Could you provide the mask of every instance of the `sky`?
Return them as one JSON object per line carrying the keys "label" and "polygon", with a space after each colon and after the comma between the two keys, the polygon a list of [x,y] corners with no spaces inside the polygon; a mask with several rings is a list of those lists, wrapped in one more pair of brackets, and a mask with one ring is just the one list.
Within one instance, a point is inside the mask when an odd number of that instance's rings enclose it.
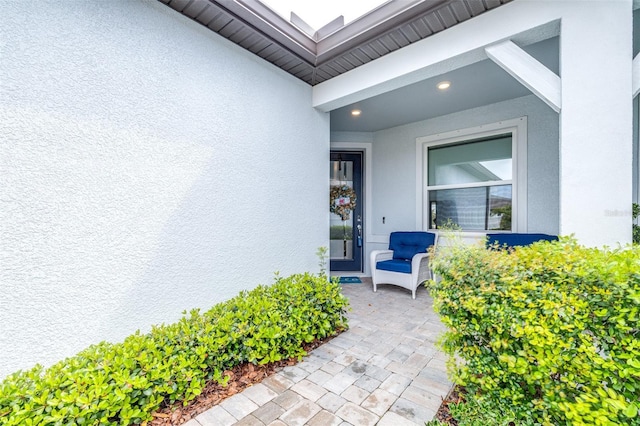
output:
{"label": "sky", "polygon": [[319,29],[341,15],[344,16],[345,24],[352,21],[369,11],[386,2],[385,0],[260,0],[265,4],[282,16],[288,20],[292,11],[301,18],[315,30]]}

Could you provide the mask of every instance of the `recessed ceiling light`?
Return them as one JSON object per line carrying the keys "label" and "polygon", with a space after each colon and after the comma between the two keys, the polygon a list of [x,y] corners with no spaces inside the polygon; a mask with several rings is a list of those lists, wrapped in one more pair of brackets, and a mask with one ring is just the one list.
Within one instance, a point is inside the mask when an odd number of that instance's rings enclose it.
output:
{"label": "recessed ceiling light", "polygon": [[440,90],[444,90],[448,89],[451,85],[452,84],[448,81],[443,81],[439,83],[438,82],[437,88]]}
{"label": "recessed ceiling light", "polygon": [[354,116],[360,116],[361,114],[361,110],[357,109],[355,109],[351,111],[351,115]]}

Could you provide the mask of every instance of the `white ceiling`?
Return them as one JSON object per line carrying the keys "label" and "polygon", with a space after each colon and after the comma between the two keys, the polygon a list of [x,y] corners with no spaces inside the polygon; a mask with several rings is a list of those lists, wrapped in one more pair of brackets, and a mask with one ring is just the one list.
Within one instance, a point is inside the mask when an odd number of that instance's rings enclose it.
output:
{"label": "white ceiling", "polygon": [[[331,112],[331,131],[362,132],[373,132],[451,113],[528,95],[532,93],[493,62],[488,59],[430,79],[426,80],[343,107]],[[555,37],[522,48],[554,72],[559,75],[559,38]],[[451,87],[445,91],[438,90],[436,84],[442,80],[451,81]],[[351,112],[354,108],[363,111],[359,117],[352,117]]]}

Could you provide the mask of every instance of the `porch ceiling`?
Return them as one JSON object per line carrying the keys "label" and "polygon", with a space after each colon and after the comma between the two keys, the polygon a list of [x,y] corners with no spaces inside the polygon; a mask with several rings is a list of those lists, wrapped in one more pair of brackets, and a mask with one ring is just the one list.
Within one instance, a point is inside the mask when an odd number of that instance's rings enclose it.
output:
{"label": "porch ceiling", "polygon": [[312,85],[325,81],[410,44],[430,36],[506,3],[512,0],[392,0],[348,24],[334,30],[330,25],[310,35],[273,11],[258,0],[159,0],[175,10]]}
{"label": "porch ceiling", "polygon": [[[331,131],[358,132],[373,132],[451,113],[529,95],[531,92],[492,61],[487,59],[442,75],[416,83],[331,111]],[[521,48],[559,76],[559,37],[555,37]],[[451,81],[451,87],[445,91],[437,90],[437,84],[442,81]],[[362,111],[361,116],[355,117],[350,114],[355,108]]]}
{"label": "porch ceiling", "polygon": [[[513,0],[391,0],[347,25],[332,29],[333,23],[311,35],[303,22],[296,26],[258,0],[157,0],[311,85],[316,85],[420,40],[507,3]],[[519,83],[493,62],[487,59],[445,74],[366,99],[331,111],[331,132],[372,132],[472,108],[529,95],[530,91]],[[522,48],[554,72],[559,75],[559,38],[555,37]],[[440,92],[436,87],[437,83],[444,80],[452,82],[451,88]],[[358,118],[351,115],[352,109],[359,109],[363,112]]]}

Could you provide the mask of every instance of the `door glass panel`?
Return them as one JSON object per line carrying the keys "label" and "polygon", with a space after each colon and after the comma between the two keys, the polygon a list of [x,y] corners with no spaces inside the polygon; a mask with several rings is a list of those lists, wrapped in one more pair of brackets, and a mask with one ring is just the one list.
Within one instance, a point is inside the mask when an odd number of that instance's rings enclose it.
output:
{"label": "door glass panel", "polygon": [[[354,256],[353,234],[354,218],[354,212],[350,212],[348,220],[343,220],[341,216],[335,213],[331,213],[330,220],[330,259],[351,260]],[[332,188],[338,186],[347,186],[353,189],[353,161],[330,161],[330,184]]]}
{"label": "door glass panel", "polygon": [[437,229],[449,223],[459,226],[463,230],[477,231],[492,230],[511,230],[512,190],[512,185],[492,186],[429,191],[430,228]]}

